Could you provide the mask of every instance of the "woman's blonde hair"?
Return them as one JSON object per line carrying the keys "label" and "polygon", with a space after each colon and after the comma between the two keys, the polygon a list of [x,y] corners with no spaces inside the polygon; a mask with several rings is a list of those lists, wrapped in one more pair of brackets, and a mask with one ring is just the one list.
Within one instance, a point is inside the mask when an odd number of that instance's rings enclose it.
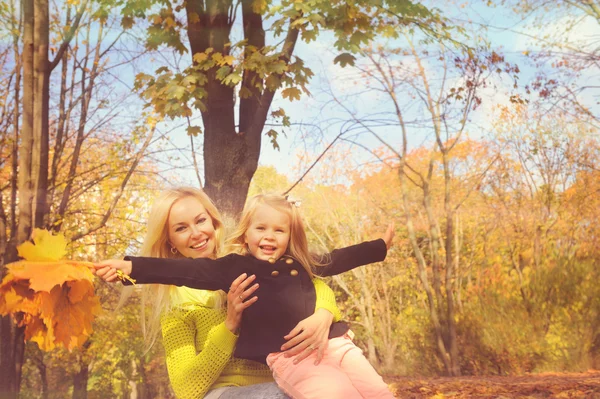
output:
{"label": "woman's blonde hair", "polygon": [[[165,190],[154,202],[148,218],[146,235],[140,251],[140,256],[160,258],[182,258],[180,252],[172,253],[168,238],[168,219],[172,206],[181,199],[191,197],[196,198],[204,207],[211,218],[215,232],[215,258],[224,248],[223,242],[225,233],[223,221],[218,210],[207,195],[201,189],[190,187],[182,187]],[[171,310],[171,291],[177,287],[166,285],[149,284],[142,287],[142,327],[145,339],[149,349],[154,343],[160,330],[160,323],[161,313]],[[149,305],[148,314],[146,310],[146,305]]]}
{"label": "woman's blonde hair", "polygon": [[244,255],[249,255],[245,241],[245,235],[252,221],[252,219],[258,207],[262,205],[266,205],[289,216],[290,224],[290,237],[288,247],[285,254],[291,256],[301,263],[305,270],[313,277],[313,272],[312,267],[320,265],[318,261],[310,255],[308,248],[308,242],[303,222],[298,209],[296,205],[287,200],[284,196],[273,194],[260,194],[252,197],[246,202],[239,224],[235,231],[227,240],[227,246],[228,252],[232,252]]}

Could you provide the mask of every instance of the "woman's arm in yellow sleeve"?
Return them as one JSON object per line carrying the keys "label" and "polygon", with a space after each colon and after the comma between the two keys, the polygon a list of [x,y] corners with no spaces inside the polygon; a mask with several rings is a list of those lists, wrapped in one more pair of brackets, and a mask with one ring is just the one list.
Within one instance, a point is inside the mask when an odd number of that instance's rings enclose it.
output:
{"label": "woman's arm in yellow sleeve", "polygon": [[315,287],[316,295],[316,303],[315,310],[322,308],[327,310],[331,312],[334,316],[333,321],[336,322],[342,318],[340,310],[337,306],[335,296],[331,288],[322,280],[318,278],[313,278],[313,283]]}
{"label": "woman's arm in yellow sleeve", "polygon": [[[170,381],[177,398],[182,399],[203,398],[212,385],[220,375],[233,354],[237,337],[226,328],[223,322],[210,328],[205,342],[199,353],[197,353],[195,342],[196,331],[193,323],[189,323],[183,320],[181,311],[175,310],[164,315],[161,319],[161,325],[166,356],[167,367]],[[219,312],[215,309],[206,309],[207,312]],[[208,320],[215,318],[202,318]]]}

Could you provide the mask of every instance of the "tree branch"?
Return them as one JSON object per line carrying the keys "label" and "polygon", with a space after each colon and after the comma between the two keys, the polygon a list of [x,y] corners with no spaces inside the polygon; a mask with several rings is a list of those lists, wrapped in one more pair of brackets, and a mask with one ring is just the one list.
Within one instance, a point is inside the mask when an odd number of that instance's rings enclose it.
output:
{"label": "tree branch", "polygon": [[100,222],[87,230],[72,237],[70,241],[76,241],[104,227],[118,203],[129,180],[135,171],[146,150],[150,144],[156,128],[152,128],[143,145],[139,152],[137,154],[126,175],[121,183],[120,188]]}
{"label": "tree branch", "polygon": [[79,27],[80,22],[83,15],[87,7],[89,0],[84,0],[81,4],[78,10],[74,21],[66,35],[63,42],[60,47],[53,61],[49,62],[49,74],[56,67],[62,58],[63,55]]}

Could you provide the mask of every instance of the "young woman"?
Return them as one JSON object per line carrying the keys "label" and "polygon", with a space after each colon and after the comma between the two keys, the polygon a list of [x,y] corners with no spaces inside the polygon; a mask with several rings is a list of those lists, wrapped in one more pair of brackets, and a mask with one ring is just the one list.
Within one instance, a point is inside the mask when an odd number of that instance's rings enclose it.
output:
{"label": "young woman", "polygon": [[[232,357],[238,338],[238,333],[243,312],[261,299],[252,296],[258,287],[253,278],[242,275],[233,279],[227,295],[221,291],[207,291],[175,286],[155,285],[144,286],[144,296],[153,305],[146,332],[152,343],[161,329],[170,381],[177,398],[286,398],[273,382],[272,374],[264,364]],[[163,270],[169,271],[168,259],[203,258],[214,258],[221,252],[224,233],[223,222],[217,209],[203,191],[192,188],[180,188],[165,191],[153,204],[147,227],[147,234],[141,249],[141,255],[164,258]],[[335,298],[330,288],[320,280],[314,280],[314,286],[317,292],[316,312],[298,323],[293,330],[288,332],[283,350],[291,348],[285,354],[296,361],[300,361],[312,353],[314,347],[325,344],[334,313],[339,320],[339,311],[335,305]],[[322,356],[323,347],[316,355]]]}
{"label": "young woman", "polygon": [[[314,274],[325,276],[338,274],[359,266],[384,260],[393,236],[393,227],[389,227],[383,239],[364,243],[331,252],[330,260],[317,259],[309,253],[303,223],[296,208],[283,197],[272,195],[260,195],[252,198],[246,205],[237,231],[231,242],[238,252],[215,260],[200,259],[163,262],[152,258],[132,258],[124,261],[116,260],[103,262],[97,265],[97,274],[109,281],[114,281],[119,270],[142,283],[165,283],[210,289],[226,288],[239,273],[256,276],[261,285],[257,292],[262,300],[245,312],[242,319],[241,334],[234,353],[237,357],[269,364],[279,387],[294,398],[393,398],[387,386],[347,335],[348,327],[342,323],[333,323],[329,335],[329,344],[323,363],[317,368],[308,361],[294,365],[279,351],[284,339],[285,331],[306,316],[308,310],[314,308],[315,292],[311,282]],[[168,271],[163,267],[168,262]],[[238,299],[245,299],[243,294]]]}

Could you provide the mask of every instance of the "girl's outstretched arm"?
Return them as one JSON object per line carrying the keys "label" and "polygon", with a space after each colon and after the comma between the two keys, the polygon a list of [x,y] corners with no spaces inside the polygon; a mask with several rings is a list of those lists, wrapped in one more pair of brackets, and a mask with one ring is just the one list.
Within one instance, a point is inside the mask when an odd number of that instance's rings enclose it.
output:
{"label": "girl's outstretched arm", "polygon": [[316,275],[325,276],[330,276],[340,274],[360,266],[383,261],[386,257],[388,248],[392,245],[394,234],[394,226],[392,222],[386,230],[382,238],[377,240],[364,242],[356,245],[334,250],[329,255],[329,259],[325,259],[326,266],[316,267],[314,271]]}
{"label": "girl's outstretched arm", "polygon": [[125,277],[123,283],[127,285],[131,283],[144,284],[166,284],[208,290],[216,290],[221,289],[228,292],[231,282],[243,272],[245,257],[229,255],[225,257],[216,259],[204,258],[189,259],[185,258],[172,259],[166,258],[138,257],[127,257],[123,260],[109,260],[100,262],[94,265],[97,275],[107,281],[114,281]]}

